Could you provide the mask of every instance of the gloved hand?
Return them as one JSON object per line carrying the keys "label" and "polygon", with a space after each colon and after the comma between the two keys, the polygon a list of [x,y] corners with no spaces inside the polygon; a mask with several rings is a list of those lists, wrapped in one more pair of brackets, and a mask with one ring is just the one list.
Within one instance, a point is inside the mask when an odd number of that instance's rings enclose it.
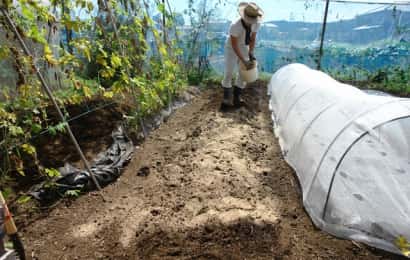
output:
{"label": "gloved hand", "polygon": [[252,61],[256,60],[255,56],[254,56],[253,52],[249,52],[249,60]]}
{"label": "gloved hand", "polygon": [[249,60],[244,63],[244,64],[247,70],[253,69],[255,66],[255,64],[253,60]]}

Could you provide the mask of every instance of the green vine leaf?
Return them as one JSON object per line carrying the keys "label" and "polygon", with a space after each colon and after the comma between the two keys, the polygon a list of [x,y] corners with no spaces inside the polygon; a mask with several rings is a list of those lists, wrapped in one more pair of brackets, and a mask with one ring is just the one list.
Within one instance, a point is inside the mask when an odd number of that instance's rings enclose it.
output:
{"label": "green vine leaf", "polygon": [[17,201],[19,204],[24,204],[31,200],[31,197],[27,195],[22,195],[24,196],[20,196]]}
{"label": "green vine leaf", "polygon": [[61,132],[59,133],[64,133],[66,131],[67,123],[65,122],[61,122],[55,126],[56,131]]}
{"label": "green vine leaf", "polygon": [[79,190],[69,190],[65,192],[65,196],[70,197],[78,197],[81,193],[81,191]]}
{"label": "green vine leaf", "polygon": [[22,135],[24,135],[24,132],[22,128],[18,126],[14,125],[10,125],[9,127],[9,131],[12,136],[16,137]]}
{"label": "green vine leaf", "polygon": [[37,123],[33,123],[31,126],[31,131],[35,134],[37,134],[41,132],[42,128],[42,127],[41,125]]}
{"label": "green vine leaf", "polygon": [[113,98],[114,94],[114,92],[112,91],[105,91],[103,95],[105,98],[109,98],[109,99]]}
{"label": "green vine leaf", "polygon": [[121,66],[122,65],[121,58],[114,54],[111,57],[111,64],[113,68],[117,68]]}
{"label": "green vine leaf", "polygon": [[28,154],[30,155],[34,155],[36,152],[36,148],[33,146],[29,144],[25,143],[26,144],[21,145],[21,147],[23,150],[24,151]]}
{"label": "green vine leaf", "polygon": [[395,241],[395,244],[402,253],[407,257],[409,257],[410,255],[410,244],[406,238],[400,235]]}
{"label": "green vine leaf", "polygon": [[1,192],[5,200],[9,199],[8,198],[12,193],[12,189],[9,187],[5,187],[5,188],[1,190]]}
{"label": "green vine leaf", "polygon": [[49,46],[47,45],[45,45],[44,48],[44,56],[46,61],[51,65],[57,65],[58,63],[59,62],[55,59],[53,54]]}
{"label": "green vine leaf", "polygon": [[59,177],[61,175],[59,171],[53,168],[46,168],[45,171],[46,175],[51,178]]}

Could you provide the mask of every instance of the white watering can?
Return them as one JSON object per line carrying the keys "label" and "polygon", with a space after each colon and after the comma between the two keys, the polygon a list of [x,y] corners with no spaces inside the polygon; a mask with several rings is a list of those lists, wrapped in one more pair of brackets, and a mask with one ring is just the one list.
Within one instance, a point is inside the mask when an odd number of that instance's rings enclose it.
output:
{"label": "white watering can", "polygon": [[254,66],[251,69],[247,70],[245,64],[241,62],[239,62],[239,72],[242,79],[248,83],[251,83],[257,80],[258,78],[258,71],[257,66],[257,62],[256,60],[252,62],[254,62]]}

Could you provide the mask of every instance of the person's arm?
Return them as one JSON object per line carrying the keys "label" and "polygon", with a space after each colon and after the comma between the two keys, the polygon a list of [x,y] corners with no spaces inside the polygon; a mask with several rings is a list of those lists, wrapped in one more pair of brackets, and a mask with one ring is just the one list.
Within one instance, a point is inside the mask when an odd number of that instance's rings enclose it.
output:
{"label": "person's arm", "polygon": [[256,32],[252,32],[249,45],[249,57],[251,60],[254,59],[254,54],[253,54],[256,42],[256,34],[257,34]]}
{"label": "person's arm", "polygon": [[241,62],[245,64],[246,63],[246,59],[243,56],[240,50],[239,51],[238,42],[238,38],[231,35],[230,38],[232,46],[233,49],[236,55],[237,55]]}

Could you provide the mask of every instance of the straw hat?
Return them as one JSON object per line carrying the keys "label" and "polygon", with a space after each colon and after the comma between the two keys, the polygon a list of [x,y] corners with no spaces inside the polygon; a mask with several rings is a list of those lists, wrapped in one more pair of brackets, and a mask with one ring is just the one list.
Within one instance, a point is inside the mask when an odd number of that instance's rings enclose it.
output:
{"label": "straw hat", "polygon": [[255,3],[251,2],[241,2],[238,7],[238,10],[241,17],[246,23],[251,24],[255,24],[261,21],[263,17],[264,13],[260,7]]}

